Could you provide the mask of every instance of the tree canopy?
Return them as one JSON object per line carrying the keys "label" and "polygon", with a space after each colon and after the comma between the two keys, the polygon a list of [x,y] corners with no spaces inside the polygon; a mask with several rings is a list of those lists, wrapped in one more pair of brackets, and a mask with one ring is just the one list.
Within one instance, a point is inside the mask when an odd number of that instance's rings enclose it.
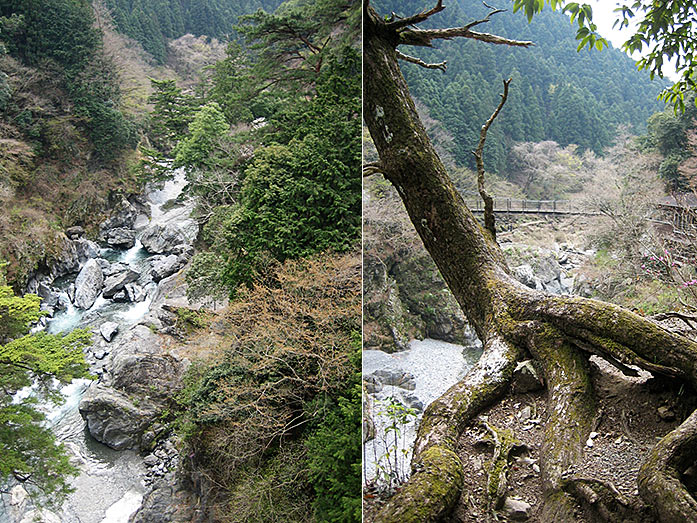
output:
{"label": "tree canopy", "polygon": [[[688,0],[673,0],[658,2],[650,0],[636,0],[631,2],[617,2],[615,27],[630,28],[634,32],[623,45],[622,49],[628,53],[645,52],[637,62],[638,68],[648,70],[652,78],[656,75],[662,78],[667,61],[673,61],[680,78],[674,85],[664,91],[661,96],[667,102],[684,111],[686,94],[697,89],[697,79],[694,74],[697,63],[697,40],[693,23],[697,8],[694,3]],[[608,43],[597,31],[597,26],[593,21],[592,7],[588,4],[583,4],[566,0],[514,0],[514,11],[523,10],[529,21],[548,4],[553,10],[561,10],[570,14],[572,22],[579,24],[576,34],[579,50],[584,47],[602,49]]]}
{"label": "tree canopy", "polygon": [[[408,63],[403,63],[402,70],[414,98],[427,107],[429,114],[453,140],[442,145],[460,167],[474,167],[471,151],[478,141],[479,127],[496,104],[502,79],[513,78],[506,108],[490,130],[484,154],[485,168],[504,175],[510,168],[508,153],[511,142],[522,142],[552,140],[563,146],[576,143],[580,150],[589,149],[600,155],[611,142],[619,125],[631,125],[636,134],[644,131],[648,117],[665,106],[655,98],[670,84],[657,78],[653,82],[645,71],[637,71],[634,62],[618,49],[595,52],[576,52],[575,32],[566,15],[548,10],[528,23],[520,13],[502,12],[490,17],[486,30],[499,36],[533,41],[535,45],[529,48],[482,45],[469,39],[456,39],[434,42],[433,47],[415,49],[412,54],[429,63],[446,63],[446,71],[442,74]],[[479,0],[462,0],[448,4],[446,9],[424,22],[424,27],[457,26],[485,17],[488,11]],[[382,0],[375,5],[382,12],[394,12],[401,17],[422,9],[423,2]]]}

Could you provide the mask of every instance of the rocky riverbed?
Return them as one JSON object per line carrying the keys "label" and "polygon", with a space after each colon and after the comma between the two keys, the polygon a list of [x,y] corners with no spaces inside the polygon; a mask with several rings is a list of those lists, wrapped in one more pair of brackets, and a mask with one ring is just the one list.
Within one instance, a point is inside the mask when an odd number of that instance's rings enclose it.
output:
{"label": "rocky riverbed", "polygon": [[148,187],[141,198],[120,201],[106,221],[101,224],[97,242],[87,239],[81,227],[71,227],[65,233],[63,256],[49,268],[34,275],[26,289],[42,297],[42,308],[49,313],[36,328],[56,333],[82,327],[93,331],[93,343],[85,355],[96,380],[77,380],[63,389],[66,402],[58,408],[45,407],[54,431],[70,452],[72,460],[80,469],[80,475],[71,481],[75,490],[60,509],[38,510],[22,485],[11,486],[10,493],[3,495],[4,509],[0,505],[0,522],[27,523],[31,521],[97,523],[165,521],[166,513],[180,512],[167,521],[192,521],[191,517],[173,500],[187,497],[174,476],[178,455],[162,423],[171,398],[177,389],[188,362],[168,353],[167,347],[176,322],[177,307],[189,307],[182,270],[193,254],[193,244],[198,234],[198,224],[191,217],[192,203],[180,197],[186,182],[183,171],[178,170],[163,187]]}

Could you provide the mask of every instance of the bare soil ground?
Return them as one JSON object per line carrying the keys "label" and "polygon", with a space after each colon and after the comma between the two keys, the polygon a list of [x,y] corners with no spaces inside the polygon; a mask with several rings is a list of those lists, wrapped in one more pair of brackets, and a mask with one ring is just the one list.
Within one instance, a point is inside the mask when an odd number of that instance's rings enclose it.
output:
{"label": "bare soil ground", "polygon": [[[647,453],[659,439],[673,429],[692,412],[696,399],[689,396],[684,388],[667,387],[665,383],[644,372],[636,378],[627,377],[600,358],[591,357],[593,383],[598,397],[599,414],[593,436],[584,448],[585,459],[579,470],[569,471],[574,476],[600,479],[613,485],[631,506],[635,507],[639,516],[635,521],[645,523],[655,521],[638,494],[636,477]],[[510,429],[523,448],[509,461],[508,484],[508,497],[525,501],[531,505],[527,521],[545,523],[537,515],[542,502],[542,491],[539,466],[546,414],[546,391],[542,390],[538,392],[509,395],[482,415],[481,420],[498,429]],[[487,490],[488,473],[493,453],[493,447],[484,424],[473,424],[461,438],[459,452],[465,471],[465,484],[461,496],[449,521],[460,523],[469,522],[510,521],[502,512],[493,510]],[[377,511],[384,502],[376,493],[367,491],[364,500],[364,522],[373,521]],[[574,522],[591,523],[582,513]]]}

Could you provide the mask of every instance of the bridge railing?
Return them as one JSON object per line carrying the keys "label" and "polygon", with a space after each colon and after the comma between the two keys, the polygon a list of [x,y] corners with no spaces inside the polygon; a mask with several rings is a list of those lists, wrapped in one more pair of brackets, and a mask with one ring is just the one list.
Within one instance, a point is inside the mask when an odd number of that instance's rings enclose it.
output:
{"label": "bridge railing", "polygon": [[[575,203],[568,200],[534,200],[507,198],[494,198],[494,212],[516,212],[520,213],[524,212],[535,213],[556,213],[563,214],[580,212]],[[484,209],[483,199],[479,198],[465,197],[464,200],[469,209],[475,212],[482,212]]]}

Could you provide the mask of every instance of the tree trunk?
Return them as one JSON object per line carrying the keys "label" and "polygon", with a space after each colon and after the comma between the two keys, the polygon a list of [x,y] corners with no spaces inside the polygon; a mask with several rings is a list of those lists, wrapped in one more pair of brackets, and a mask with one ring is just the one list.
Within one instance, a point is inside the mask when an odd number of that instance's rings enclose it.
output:
{"label": "tree trunk", "polygon": [[[628,364],[697,384],[697,344],[669,332],[656,324],[619,307],[588,299],[550,296],[527,288],[512,278],[500,248],[465,205],[435,151],[418,116],[397,61],[396,47],[400,42],[400,31],[382,20],[366,2],[364,12],[364,118],[379,154],[382,173],[396,188],[417,231],[449,287],[485,346],[482,357],[465,378],[426,409],[414,446],[411,480],[389,501],[379,515],[378,521],[435,521],[446,516],[457,499],[462,485],[462,465],[455,452],[457,440],[467,424],[505,392],[514,368],[526,349],[542,363],[548,388],[549,414],[541,463],[545,504],[542,513],[548,521],[571,521],[581,499],[596,487],[585,481],[564,479],[564,473],[580,457],[595,415],[595,399],[587,369],[588,352],[599,354],[625,372],[633,372]],[[663,487],[647,484],[644,495],[648,499]],[[656,462],[664,469],[670,465]]]}

